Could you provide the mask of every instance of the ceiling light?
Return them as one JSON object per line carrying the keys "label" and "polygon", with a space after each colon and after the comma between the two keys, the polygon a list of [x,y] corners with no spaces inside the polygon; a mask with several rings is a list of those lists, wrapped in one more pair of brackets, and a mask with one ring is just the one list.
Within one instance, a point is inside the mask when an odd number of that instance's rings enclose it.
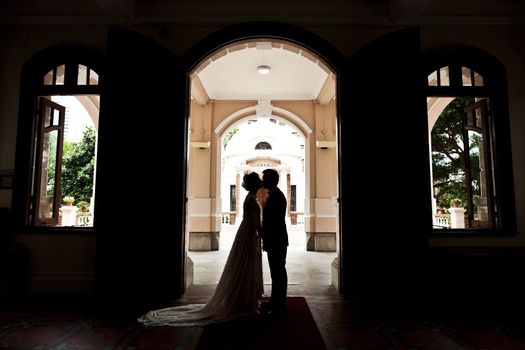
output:
{"label": "ceiling light", "polygon": [[262,75],[266,75],[270,73],[271,67],[270,67],[266,65],[261,65],[257,67],[257,69],[258,73]]}

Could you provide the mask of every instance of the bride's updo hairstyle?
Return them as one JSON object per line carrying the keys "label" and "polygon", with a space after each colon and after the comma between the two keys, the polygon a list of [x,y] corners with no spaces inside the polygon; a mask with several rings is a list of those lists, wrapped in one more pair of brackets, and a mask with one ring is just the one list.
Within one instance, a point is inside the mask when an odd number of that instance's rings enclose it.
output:
{"label": "bride's updo hairstyle", "polygon": [[242,187],[246,189],[247,191],[252,192],[258,190],[262,185],[262,181],[257,173],[253,172],[251,173],[245,174],[243,178]]}

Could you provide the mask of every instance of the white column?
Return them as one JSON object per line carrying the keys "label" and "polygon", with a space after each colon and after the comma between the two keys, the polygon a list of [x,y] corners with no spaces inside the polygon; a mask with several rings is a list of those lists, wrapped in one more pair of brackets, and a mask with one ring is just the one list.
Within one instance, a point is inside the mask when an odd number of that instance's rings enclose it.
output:
{"label": "white column", "polygon": [[62,211],[62,226],[75,226],[76,222],[76,215],[77,207],[75,206],[63,206],[61,207]]}
{"label": "white column", "polygon": [[458,208],[455,207],[447,209],[450,213],[450,227],[453,228],[465,228],[464,216],[465,210],[464,208]]}

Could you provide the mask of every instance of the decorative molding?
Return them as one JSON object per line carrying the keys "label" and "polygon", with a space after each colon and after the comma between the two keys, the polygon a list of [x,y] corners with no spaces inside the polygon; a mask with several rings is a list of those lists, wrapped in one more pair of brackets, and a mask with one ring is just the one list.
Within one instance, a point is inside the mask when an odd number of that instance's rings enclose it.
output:
{"label": "decorative molding", "polygon": [[259,103],[255,106],[255,109],[257,117],[269,117],[272,115],[272,111],[274,107],[271,105],[271,101],[267,100],[261,100],[257,102]]}
{"label": "decorative molding", "polygon": [[[231,114],[219,123],[219,125],[213,130],[220,137],[237,123],[240,123],[243,119],[251,117],[256,114],[256,105],[241,109]],[[290,123],[301,132],[306,139],[308,135],[312,133],[312,129],[297,115],[289,111],[279,107],[274,106],[273,111],[272,118],[281,119]]]}
{"label": "decorative molding", "polygon": [[337,143],[336,141],[332,141],[318,140],[316,143],[317,148],[323,149],[334,148],[336,147]]}
{"label": "decorative molding", "polygon": [[323,86],[319,92],[319,93],[316,100],[321,105],[326,105],[328,104],[334,99],[336,92],[335,76],[331,74],[329,75],[328,75]]}
{"label": "decorative molding", "polygon": [[191,81],[191,94],[192,96],[195,100],[197,104],[202,105],[207,105],[210,99],[198,75],[193,73]]}
{"label": "decorative molding", "polygon": [[211,142],[212,141],[190,141],[190,147],[195,148],[202,149],[206,149],[210,148]]}

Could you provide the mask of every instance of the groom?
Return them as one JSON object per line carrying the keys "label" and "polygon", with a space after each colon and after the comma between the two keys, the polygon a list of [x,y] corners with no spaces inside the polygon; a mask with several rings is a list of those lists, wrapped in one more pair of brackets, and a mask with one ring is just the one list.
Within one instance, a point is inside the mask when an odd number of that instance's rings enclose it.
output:
{"label": "groom", "polygon": [[285,196],[277,186],[279,179],[279,175],[277,171],[273,169],[267,169],[263,171],[263,185],[268,191],[268,197],[264,205],[263,211],[262,232],[263,250],[267,252],[272,282],[272,289],[271,298],[267,305],[268,313],[277,315],[284,313],[286,306],[286,299],[288,279],[285,265],[286,261],[288,241],[288,237],[285,220],[287,206],[287,202]]}

